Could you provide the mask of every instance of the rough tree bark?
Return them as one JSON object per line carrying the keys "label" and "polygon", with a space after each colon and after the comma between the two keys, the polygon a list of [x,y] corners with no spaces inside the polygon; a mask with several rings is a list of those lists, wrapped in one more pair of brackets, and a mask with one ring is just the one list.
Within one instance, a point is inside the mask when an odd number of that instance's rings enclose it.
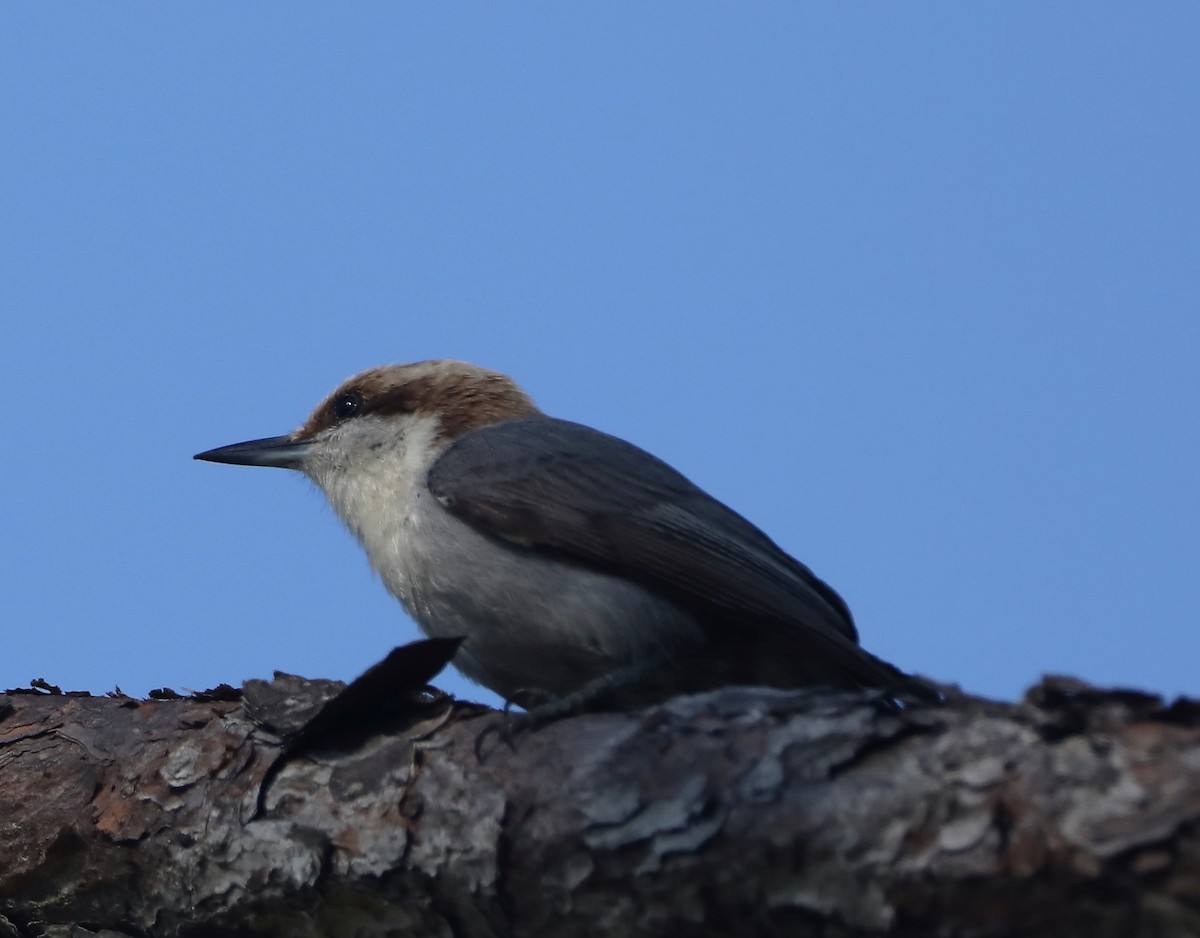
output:
{"label": "rough tree bark", "polygon": [[398,714],[391,727],[334,748],[301,753],[268,778],[282,731],[299,725],[337,686],[284,676],[245,685],[244,695],[148,700],[22,693],[0,696],[0,935],[356,935],[485,936],[657,935],[1200,936],[1200,704],[1047,680],[1016,705],[956,696],[942,707],[890,712],[863,696],[732,688],[675,700],[634,713],[589,715],[564,720],[476,758],[475,738],[496,713],[442,698]]}

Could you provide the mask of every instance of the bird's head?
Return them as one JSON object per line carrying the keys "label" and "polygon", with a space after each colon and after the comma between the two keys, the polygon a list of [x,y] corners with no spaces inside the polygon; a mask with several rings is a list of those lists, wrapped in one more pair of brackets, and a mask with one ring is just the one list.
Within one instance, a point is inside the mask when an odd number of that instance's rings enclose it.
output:
{"label": "bird's head", "polygon": [[507,375],[455,360],[432,360],[407,364],[378,366],[347,379],[321,402],[302,425],[292,433],[220,447],[196,455],[195,459],[232,464],[286,468],[301,471],[326,490],[348,480],[364,481],[377,476],[385,478],[426,469],[441,451],[460,435],[491,424],[539,413],[529,396]]}

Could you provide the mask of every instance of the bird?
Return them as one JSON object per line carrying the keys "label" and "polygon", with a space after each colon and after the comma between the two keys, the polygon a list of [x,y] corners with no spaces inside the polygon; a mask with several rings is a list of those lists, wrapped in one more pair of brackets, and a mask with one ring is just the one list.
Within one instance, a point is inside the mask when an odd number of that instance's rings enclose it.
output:
{"label": "bird", "polygon": [[837,592],[750,522],[648,451],[597,429],[548,415],[506,374],[461,361],[441,359],[371,368],[346,380],[325,398],[299,428],[288,434],[209,449],[194,458],[217,463],[284,468],[300,472],[323,491],[337,516],[357,539],[384,585],[430,638],[463,638],[453,662],[463,674],[511,703],[558,714],[586,706],[631,707],[730,684],[873,689],[888,699],[932,698],[928,685],[863,649],[849,607]]}

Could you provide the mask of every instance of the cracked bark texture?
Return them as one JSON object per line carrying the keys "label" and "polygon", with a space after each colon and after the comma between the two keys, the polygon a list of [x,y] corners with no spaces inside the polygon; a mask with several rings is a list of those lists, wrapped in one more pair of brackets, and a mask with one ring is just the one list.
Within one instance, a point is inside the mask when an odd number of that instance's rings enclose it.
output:
{"label": "cracked bark texture", "polygon": [[1200,704],[1047,679],[1016,705],[955,696],[944,706],[890,714],[860,695],[731,688],[673,700],[638,712],[578,716],[520,738],[516,752],[500,746],[481,764],[473,749],[479,730],[498,715],[467,704],[434,699],[348,750],[304,753],[272,777],[256,817],[259,784],[280,752],[278,734],[301,724],[339,685],[283,676],[246,684],[243,700],[139,700],[29,693],[0,695],[0,936],[53,935],[523,936],[622,935],[1200,936]]}

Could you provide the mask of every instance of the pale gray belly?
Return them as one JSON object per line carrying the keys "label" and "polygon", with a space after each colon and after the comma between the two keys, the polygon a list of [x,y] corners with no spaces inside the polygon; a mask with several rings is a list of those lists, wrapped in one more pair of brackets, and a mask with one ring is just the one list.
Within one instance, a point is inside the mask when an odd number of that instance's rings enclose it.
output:
{"label": "pale gray belly", "polygon": [[700,644],[703,636],[693,618],[669,601],[629,581],[559,561],[540,553],[483,536],[429,499],[394,545],[399,576],[380,571],[389,589],[398,597],[428,636],[466,638],[454,663],[468,676],[509,700],[526,690],[562,695],[617,667],[665,652],[674,654]]}

